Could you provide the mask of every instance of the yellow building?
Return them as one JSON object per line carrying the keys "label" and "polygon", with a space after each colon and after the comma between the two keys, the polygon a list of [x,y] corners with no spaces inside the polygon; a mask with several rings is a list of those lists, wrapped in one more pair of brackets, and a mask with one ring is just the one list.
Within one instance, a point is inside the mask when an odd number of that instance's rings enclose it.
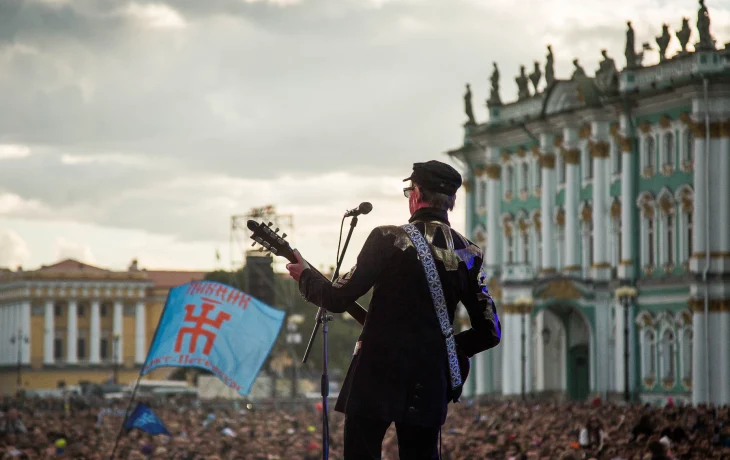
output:
{"label": "yellow building", "polygon": [[[21,380],[20,386],[25,390],[54,389],[62,385],[73,385],[83,382],[101,383],[112,380],[116,374],[118,383],[125,384],[135,380],[143,363],[170,288],[204,278],[204,272],[180,271],[148,271],[137,267],[134,260],[127,271],[111,271],[69,259],[34,271],[0,269],[0,395],[14,393],[18,388],[18,375]],[[171,369],[161,369],[153,373],[155,378],[163,378]]]}

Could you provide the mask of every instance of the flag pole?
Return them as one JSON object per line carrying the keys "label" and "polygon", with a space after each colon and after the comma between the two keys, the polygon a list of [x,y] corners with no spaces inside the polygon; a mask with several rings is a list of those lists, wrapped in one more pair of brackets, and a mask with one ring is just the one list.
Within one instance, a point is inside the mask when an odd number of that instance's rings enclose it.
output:
{"label": "flag pole", "polygon": [[[140,383],[143,372],[147,364],[151,349],[154,344],[158,334],[160,324],[169,303],[170,296],[168,290],[168,296],[157,323],[153,337],[148,347],[148,351],[146,355],[145,360],[140,369],[134,388],[119,431],[117,435],[111,455],[109,460],[113,460],[120,440],[124,431],[124,426],[130,414],[132,405],[136,396]],[[120,354],[123,358],[123,353]],[[191,284],[190,282],[185,284]]]}

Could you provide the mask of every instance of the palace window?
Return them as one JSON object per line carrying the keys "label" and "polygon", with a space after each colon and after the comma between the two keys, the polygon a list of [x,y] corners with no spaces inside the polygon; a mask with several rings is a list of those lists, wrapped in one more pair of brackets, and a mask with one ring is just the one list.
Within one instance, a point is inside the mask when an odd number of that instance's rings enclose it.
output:
{"label": "palace window", "polygon": [[663,141],[662,156],[663,158],[662,165],[670,166],[674,165],[675,156],[674,143],[674,136],[672,132],[668,132],[663,135]]}
{"label": "palace window", "polygon": [[505,168],[505,176],[504,189],[505,193],[514,191],[513,190],[514,176],[513,166],[508,164]]}
{"label": "palace window", "polygon": [[654,168],[655,164],[655,144],[654,137],[651,135],[645,137],[643,142],[644,146],[642,158],[642,164],[643,168]]}
{"label": "palace window", "polygon": [[694,139],[692,131],[688,129],[685,131],[684,140],[684,145],[683,160],[687,162],[692,162],[694,159]]}
{"label": "palace window", "polygon": [[79,304],[77,308],[77,315],[78,317],[82,317],[86,316],[86,305],[84,304]]}
{"label": "palace window", "polygon": [[529,188],[529,166],[528,162],[523,162],[521,165],[521,175],[522,185],[521,189],[524,190],[528,190]]}
{"label": "palace window", "polygon": [[64,338],[66,334],[66,329],[55,329],[54,334],[54,347],[53,354],[55,360],[63,360],[65,355],[64,342]]}
{"label": "palace window", "polygon": [[57,317],[61,317],[63,316],[64,304],[62,303],[58,303],[54,304],[54,316]]}
{"label": "palace window", "polygon": [[542,252],[543,248],[541,231],[535,229],[535,244],[534,261],[533,265],[538,271],[541,266],[542,260]]}
{"label": "palace window", "polygon": [[540,187],[541,187],[541,169],[542,169],[540,165],[539,160],[535,159],[534,162],[533,169],[535,173],[534,175],[534,179],[533,181],[535,185],[535,188]]}
{"label": "palace window", "polygon": [[620,264],[621,256],[621,221],[620,217],[613,217],[611,220],[611,250],[612,266],[616,267]]}
{"label": "palace window", "polygon": [[530,252],[529,233],[526,231],[522,233],[521,237],[522,241],[523,261],[524,264],[529,264],[530,262]]}
{"label": "palace window", "polygon": [[662,379],[665,384],[673,383],[676,377],[675,362],[675,339],[674,332],[668,328],[662,333],[661,349]]}
{"label": "palace window", "polygon": [[584,276],[588,277],[590,274],[590,270],[593,263],[593,249],[592,245],[593,237],[593,225],[592,220],[583,223],[582,258],[583,262]]}
{"label": "palace window", "polygon": [[505,250],[506,258],[505,263],[510,264],[514,263],[514,237],[510,234],[505,236],[505,240],[506,252]]}
{"label": "palace window", "polygon": [[674,216],[670,214],[665,217],[667,248],[666,253],[667,258],[665,263],[672,265],[675,263],[675,252],[674,248],[675,242]]}
{"label": "palace window", "polygon": [[680,357],[682,380],[687,383],[691,382],[692,376],[692,361],[693,333],[692,326],[690,325],[684,328],[681,337],[681,350]]}
{"label": "palace window", "polygon": [[686,243],[687,247],[686,260],[692,257],[693,251],[693,212],[688,212],[686,215],[686,223],[687,221],[686,230],[687,228],[686,237]]}
{"label": "palace window", "polygon": [[647,233],[647,255],[646,265],[651,266],[655,266],[655,240],[654,223],[654,219],[650,217],[646,217]]}
{"label": "palace window", "polygon": [[107,304],[101,304],[100,309],[100,316],[102,317],[106,317],[108,313],[108,308]]}
{"label": "palace window", "polygon": [[109,341],[107,337],[102,337],[100,341],[100,359],[104,361],[104,360],[108,360],[110,358],[109,353]]}
{"label": "palace window", "polygon": [[645,380],[652,380],[656,378],[656,338],[654,330],[650,328],[646,328],[643,332],[641,339],[642,355],[642,373]]}
{"label": "palace window", "polygon": [[558,180],[557,179],[558,184],[564,184],[566,180],[566,163],[562,155],[558,155],[556,159],[557,162]]}
{"label": "palace window", "polygon": [[486,205],[486,181],[480,178],[478,180],[477,203],[477,208],[484,208]]}

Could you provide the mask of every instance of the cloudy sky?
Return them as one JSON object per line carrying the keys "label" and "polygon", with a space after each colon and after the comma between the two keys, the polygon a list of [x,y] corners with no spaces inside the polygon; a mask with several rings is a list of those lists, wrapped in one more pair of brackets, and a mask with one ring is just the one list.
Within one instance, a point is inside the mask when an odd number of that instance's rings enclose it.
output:
{"label": "cloudy sky", "polygon": [[[575,56],[591,74],[604,47],[622,66],[626,19],[632,20],[639,44],[659,35],[663,21],[678,30],[684,15],[696,21],[697,3],[691,0],[365,0],[96,0],[0,0],[0,266],[33,268],[68,257],[114,269],[124,269],[135,256],[147,268],[209,269],[228,266],[230,252],[239,261],[248,235],[237,231],[230,247],[229,217],[269,203],[294,218],[293,244],[318,266],[333,264],[341,214],[364,200],[375,205],[372,213],[360,219],[345,265],[350,265],[370,229],[379,224],[405,222],[408,206],[400,191],[414,161],[445,159],[443,152],[459,145],[462,134],[464,83],[471,82],[477,119],[483,122],[492,60],[500,63],[503,101],[515,99],[518,66],[544,60],[546,44],[554,46],[557,77],[569,77]],[[721,43],[730,42],[730,1],[708,0],[714,37]],[[463,208],[453,214],[455,227],[463,228]]]}

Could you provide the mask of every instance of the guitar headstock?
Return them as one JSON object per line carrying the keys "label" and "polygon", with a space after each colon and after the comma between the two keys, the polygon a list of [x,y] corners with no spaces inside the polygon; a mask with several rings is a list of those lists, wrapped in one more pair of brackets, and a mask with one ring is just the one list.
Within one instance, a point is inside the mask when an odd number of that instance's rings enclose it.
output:
{"label": "guitar headstock", "polygon": [[252,232],[251,237],[254,241],[253,245],[260,244],[262,248],[271,252],[272,254],[284,257],[293,263],[297,262],[293,250],[289,244],[285,239],[287,233],[278,234],[279,228],[271,229],[272,223],[264,224],[263,222],[259,223],[253,220],[248,220],[247,226]]}

